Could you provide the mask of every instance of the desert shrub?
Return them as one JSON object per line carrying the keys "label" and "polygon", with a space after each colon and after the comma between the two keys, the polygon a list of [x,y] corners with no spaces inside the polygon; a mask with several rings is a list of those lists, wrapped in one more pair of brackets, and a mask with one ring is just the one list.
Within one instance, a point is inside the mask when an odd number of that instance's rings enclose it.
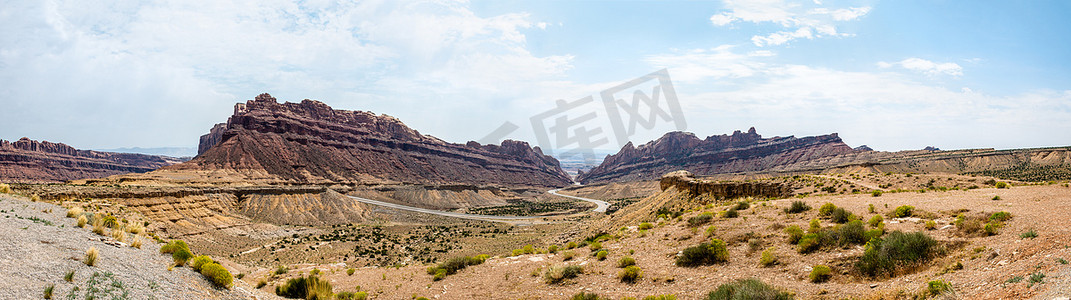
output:
{"label": "desert shrub", "polygon": [[172,253],[179,249],[184,248],[188,250],[189,248],[185,242],[181,240],[172,240],[160,248],[160,254],[167,254]]}
{"label": "desert shrub", "polygon": [[7,194],[13,193],[9,185],[8,184],[0,183],[0,193]]}
{"label": "desert shrub", "polygon": [[476,255],[478,256],[466,257],[455,257],[441,263],[434,267],[428,268],[428,275],[434,275],[436,281],[443,279],[448,275],[452,275],[461,270],[469,266],[478,265],[483,263],[487,259],[487,255]]}
{"label": "desert shrub", "polygon": [[524,253],[523,249],[515,249],[511,251],[511,256],[519,256],[524,254]]}
{"label": "desert shrub", "polygon": [[642,299],[644,300],[677,300],[676,296],[672,294],[664,294],[660,295],[657,295],[647,296]]}
{"label": "desert shrub", "polygon": [[875,213],[875,206],[872,204],[868,204],[868,213],[872,213],[871,214]]}
{"label": "desert shrub", "polygon": [[653,224],[649,222],[643,222],[639,224],[638,229],[639,230],[647,230],[653,228]]}
{"label": "desert shrub", "polygon": [[43,298],[46,299],[52,299],[54,288],[54,284],[50,284],[50,285],[46,287],[43,293]]}
{"label": "desert shrub", "polygon": [[849,221],[853,218],[853,215],[845,209],[838,207],[830,215],[831,219],[834,223],[841,224],[845,223]]}
{"label": "desert shrub", "polygon": [[200,271],[202,267],[206,264],[215,262],[208,256],[206,255],[201,255],[193,258],[190,263],[190,267],[194,270],[196,271]]}
{"label": "desert shrub", "polygon": [[143,243],[140,237],[135,236],[133,239],[133,240],[130,245],[131,245],[131,247],[139,249],[142,247]]}
{"label": "desert shrub", "polygon": [[558,246],[556,245],[551,245],[547,247],[547,252],[552,254],[557,253],[558,249]]}
{"label": "desert shrub", "polygon": [[869,240],[866,236],[864,227],[861,221],[857,220],[854,220],[844,225],[841,225],[838,229],[839,242],[841,245],[854,244],[864,244]]}
{"label": "desert shrub", "polygon": [[618,273],[618,278],[623,282],[628,283],[632,283],[642,277],[642,269],[634,265],[626,267]]}
{"label": "desert shrub", "polygon": [[608,300],[609,298],[599,296],[597,293],[580,292],[580,293],[574,295],[569,299],[574,300]]}
{"label": "desert shrub", "polygon": [[808,233],[799,240],[797,244],[797,251],[800,253],[809,253],[819,249],[821,246],[818,233]]}
{"label": "desert shrub", "polygon": [[878,238],[868,242],[863,255],[855,265],[862,273],[873,277],[893,274],[896,269],[911,264],[926,261],[936,252],[937,242],[931,237],[921,232],[905,233],[898,231],[894,231],[884,238]]}
{"label": "desert shrub", "polygon": [[315,276],[299,277],[290,279],[287,283],[276,287],[276,295],[288,298],[307,299],[331,299],[332,295],[332,287],[330,283]]}
{"label": "desert shrub", "polygon": [[1020,236],[1023,239],[1030,238],[1032,239],[1037,237],[1038,235],[1035,230],[1031,229],[1031,230],[1021,233]]}
{"label": "desert shrub", "polygon": [[1005,182],[996,182],[995,187],[999,189],[1002,189],[1007,188],[1010,186]]}
{"label": "desert shrub", "polygon": [[1001,200],[1001,198],[998,194],[997,196],[995,196],[992,198],[990,199],[996,201],[998,200]]}
{"label": "desert shrub", "polygon": [[735,218],[739,216],[738,210],[737,210],[735,206],[734,206],[723,212],[723,216],[726,218]]}
{"label": "desert shrub", "polygon": [[881,196],[883,192],[880,190],[875,190],[871,192],[871,195],[874,197],[879,197]]}
{"label": "desert shrub", "polygon": [[898,207],[893,211],[893,217],[902,218],[906,217],[910,217],[913,215],[914,207],[912,206],[907,205],[903,205]]}
{"label": "desert shrub", "polygon": [[830,203],[824,203],[819,209],[819,216],[826,217],[831,216],[833,212],[837,207],[834,204]]}
{"label": "desert shrub", "polygon": [[735,208],[738,210],[745,210],[749,208],[750,208],[750,203],[746,201],[740,201],[735,204]]}
{"label": "desert shrub", "polygon": [[936,222],[932,220],[928,220],[925,224],[925,229],[929,230],[933,230],[936,229]]}
{"label": "desert shrub", "polygon": [[368,296],[367,292],[361,291],[357,291],[359,292],[355,292],[354,295],[353,299],[356,300],[365,300],[369,297]]}
{"label": "desert shrub", "polygon": [[1011,219],[1012,218],[1012,214],[1008,212],[1002,211],[991,214],[988,219],[991,221],[999,222],[1003,222]]}
{"label": "desert shrub", "polygon": [[79,215],[77,218],[77,226],[80,228],[84,228],[88,222],[88,220],[85,215]]}
{"label": "desert shrub", "polygon": [[562,253],[562,255],[563,261],[567,261],[572,259],[576,256],[575,252],[571,251],[566,251]]}
{"label": "desert shrub", "polygon": [[535,247],[529,244],[523,247],[522,250],[524,254],[534,254],[535,252]]}
{"label": "desert shrub", "polygon": [[793,201],[790,207],[785,209],[786,214],[787,213],[800,213],[811,209],[812,208],[805,203],[806,202],[800,201]]}
{"label": "desert shrub", "polygon": [[[228,270],[217,263],[213,262],[209,259],[209,262],[203,264],[200,268],[200,272],[203,276],[214,284],[219,287],[225,287],[229,288],[232,284],[233,279],[231,274]],[[203,257],[207,258],[207,256],[199,256]]]}
{"label": "desert shrub", "polygon": [[788,243],[793,244],[798,244],[799,240],[803,237],[804,233],[802,229],[797,225],[792,225],[785,228],[784,231],[786,234]]}
{"label": "desert shrub", "polygon": [[817,233],[822,231],[822,227],[820,221],[817,219],[812,219],[809,224],[808,234],[809,233]]}
{"label": "desert shrub", "polygon": [[103,218],[102,217],[103,226],[107,227],[108,228],[115,228],[118,224],[117,218],[114,216],[110,216],[110,215]]}
{"label": "desert shrub", "polygon": [[75,206],[68,209],[66,215],[67,218],[75,218],[82,215],[85,211],[80,207]]}
{"label": "desert shrub", "polygon": [[814,283],[819,283],[827,281],[831,276],[832,270],[828,266],[822,265],[815,265],[809,275],[809,280]]}
{"label": "desert shrub", "polygon": [[336,294],[335,295],[335,299],[340,300],[352,300],[356,299],[356,293],[352,292],[344,291],[345,292],[340,292]]}
{"label": "desert shrub", "polygon": [[636,263],[635,259],[630,256],[625,256],[618,260],[617,268],[621,268],[636,265]]}
{"label": "desert shrub", "polygon": [[998,222],[994,221],[985,224],[984,228],[983,228],[986,235],[990,236],[999,234],[999,231],[1002,226],[1002,224]]}
{"label": "desert shrub", "polygon": [[883,228],[874,228],[876,229],[871,229],[866,231],[865,236],[866,241],[869,241],[875,238],[880,238],[885,232]]}
{"label": "desert shrub", "polygon": [[880,215],[875,215],[868,221],[868,225],[871,227],[875,228],[879,226],[881,224],[883,224],[883,217]]}
{"label": "desert shrub", "polygon": [[566,248],[567,249],[573,249],[577,247],[577,246],[576,242],[571,241],[567,243]]}
{"label": "desert shrub", "polygon": [[347,274],[347,276],[351,276],[355,273],[355,269],[353,268],[348,268],[346,272]]}
{"label": "desert shrub", "polygon": [[186,262],[194,256],[192,252],[187,248],[179,248],[172,253],[172,257],[174,262],[176,266],[182,266],[186,264]]}
{"label": "desert shrub", "polygon": [[783,292],[764,283],[757,279],[742,279],[734,282],[720,285],[716,290],[709,293],[706,298],[708,300],[742,300],[746,299],[763,300],[788,300],[793,298],[792,293]]}
{"label": "desert shrub", "polygon": [[111,234],[113,239],[114,239],[119,242],[125,242],[126,240],[126,235],[124,231],[120,230],[112,230]]}
{"label": "desert shrub", "polygon": [[74,274],[75,276],[75,271],[73,270],[71,270],[67,272],[64,277],[64,281],[71,282],[73,282]]}
{"label": "desert shrub", "polygon": [[702,243],[698,245],[684,249],[680,255],[676,259],[675,265],[689,267],[724,262],[728,261],[729,255],[725,243],[718,239],[714,239],[709,243]]}
{"label": "desert shrub", "polygon": [[688,225],[691,226],[697,226],[705,224],[711,221],[713,217],[713,214],[709,212],[705,212],[693,217],[689,218],[688,221]]}
{"label": "desert shrub", "polygon": [[601,250],[597,252],[595,256],[596,256],[597,260],[601,261],[605,260],[608,254],[609,253],[605,250]]}
{"label": "desert shrub", "polygon": [[278,266],[274,273],[275,275],[279,275],[287,273],[289,270],[287,267],[283,266]]}
{"label": "desert shrub", "polygon": [[928,296],[938,296],[944,293],[951,291],[951,286],[948,282],[941,280],[935,280],[927,282],[927,290]]}
{"label": "desert shrub", "polygon": [[99,251],[94,247],[90,247],[87,251],[84,258],[83,262],[88,266],[95,266],[96,263],[99,257]]}
{"label": "desert shrub", "polygon": [[552,267],[547,270],[544,274],[543,278],[546,283],[551,284],[561,283],[563,281],[567,279],[576,278],[578,275],[583,273],[583,269],[579,266],[563,266],[561,267]]}
{"label": "desert shrub", "polygon": [[97,219],[93,221],[93,227],[92,232],[98,235],[104,236],[105,234],[105,227],[103,222],[101,219]]}
{"label": "desert shrub", "polygon": [[774,265],[778,263],[778,259],[774,251],[776,249],[771,247],[765,250],[761,253],[760,261],[760,265],[768,267]]}

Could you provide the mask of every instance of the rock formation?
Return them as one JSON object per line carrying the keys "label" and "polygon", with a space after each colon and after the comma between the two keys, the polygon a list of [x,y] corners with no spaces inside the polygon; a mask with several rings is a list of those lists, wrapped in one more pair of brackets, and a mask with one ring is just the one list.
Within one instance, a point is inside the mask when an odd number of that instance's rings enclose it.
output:
{"label": "rock formation", "polygon": [[25,138],[12,142],[0,140],[0,181],[33,182],[60,182],[70,180],[101,177],[118,174],[147,172],[165,166],[180,162],[178,158],[128,153],[103,152],[88,150],[79,150],[64,144],[45,141],[36,141]]}
{"label": "rock formation", "polygon": [[478,143],[452,144],[409,128],[396,118],[360,111],[335,110],[323,103],[307,99],[299,103],[279,103],[267,93],[247,102],[237,104],[233,114],[226,123],[214,126],[201,140],[198,157],[186,163],[167,167],[163,171],[202,171],[227,170],[247,177],[291,183],[357,183],[380,182],[433,184],[451,183],[551,187],[560,187],[571,183],[571,179],[560,169],[558,161],[523,142],[507,140],[500,145],[482,145]]}
{"label": "rock formation", "polygon": [[593,183],[658,179],[661,174],[677,170],[687,170],[699,175],[706,175],[742,172],[759,172],[786,165],[854,152],[854,150],[841,141],[836,133],[828,135],[798,138],[792,136],[784,137],[763,138],[752,128],[746,133],[737,131],[730,135],[721,135],[711,136],[701,140],[691,133],[683,132],[671,132],[656,140],[637,147],[628,142],[617,154],[607,156],[601,165],[578,177],[577,180],[584,184]]}

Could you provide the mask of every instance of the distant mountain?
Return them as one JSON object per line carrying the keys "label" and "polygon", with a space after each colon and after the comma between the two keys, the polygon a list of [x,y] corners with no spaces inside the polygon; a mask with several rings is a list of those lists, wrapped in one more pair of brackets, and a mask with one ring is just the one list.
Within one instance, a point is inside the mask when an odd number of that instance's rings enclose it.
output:
{"label": "distant mountain", "polygon": [[154,147],[150,148],[132,147],[123,147],[125,148],[103,149],[94,149],[94,151],[124,153],[132,153],[152,155],[176,157],[195,157],[198,153],[197,148],[189,147]]}
{"label": "distant mountain", "polygon": [[161,167],[181,162],[181,160],[171,157],[126,153],[118,153],[89,150],[79,150],[64,144],[45,141],[35,141],[25,137],[17,141],[11,142],[0,139],[0,181],[33,182],[59,182],[78,179],[96,178],[119,174],[148,172]]}
{"label": "distant mountain", "polygon": [[236,104],[233,115],[225,123],[214,126],[209,133],[201,137],[198,156],[189,162],[168,167],[156,173],[189,171],[196,173],[223,171],[253,180],[286,183],[367,183],[386,182],[432,184],[490,184],[516,186],[561,187],[572,182],[559,166],[559,161],[524,142],[507,140],[500,145],[482,145],[476,142],[453,144],[411,129],[394,117],[361,111],[336,110],[321,102],[307,99],[298,103],[279,103],[267,93],[247,102]]}
{"label": "distant mountain", "polygon": [[856,152],[842,141],[836,133],[820,136],[797,138],[792,136],[784,137],[763,138],[752,128],[746,133],[737,131],[730,135],[717,135],[699,139],[694,134],[685,132],[671,132],[658,139],[636,147],[630,142],[617,153],[608,157],[597,167],[579,176],[577,180],[583,184],[622,181],[649,180],[657,179],[663,174],[679,170],[687,170],[698,175],[708,175],[741,172],[756,172],[801,162]]}

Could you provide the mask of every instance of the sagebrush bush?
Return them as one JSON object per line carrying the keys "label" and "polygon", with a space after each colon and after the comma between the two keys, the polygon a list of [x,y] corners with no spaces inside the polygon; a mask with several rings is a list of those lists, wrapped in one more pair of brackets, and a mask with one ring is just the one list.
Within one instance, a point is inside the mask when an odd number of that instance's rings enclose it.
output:
{"label": "sagebrush bush", "polygon": [[750,208],[750,203],[746,201],[739,201],[735,204],[735,208],[738,210],[745,210],[749,208]]}
{"label": "sagebrush bush", "polygon": [[635,259],[630,256],[623,256],[625,257],[621,257],[618,261],[617,267],[620,268],[636,265],[636,263]]}
{"label": "sagebrush bush", "polygon": [[704,233],[704,236],[708,238],[713,236],[716,230],[715,226],[712,225],[707,227]]}
{"label": "sagebrush bush", "polygon": [[218,287],[224,287],[228,288],[232,286],[233,276],[228,270],[217,263],[213,262],[210,261],[200,266],[200,273]]}
{"label": "sagebrush bush", "polygon": [[1002,226],[1002,224],[996,221],[992,221],[990,222],[985,224],[984,228],[983,228],[986,235],[990,236],[999,234],[999,231]]}
{"label": "sagebrush bush", "polygon": [[935,280],[927,282],[927,290],[928,296],[935,297],[947,292],[951,292],[951,286],[948,282],[941,280]]}
{"label": "sagebrush bush", "polygon": [[287,267],[283,266],[278,266],[276,270],[274,272],[275,275],[279,275],[287,273],[289,270]]}
{"label": "sagebrush bush", "polygon": [[547,247],[547,252],[552,254],[557,253],[558,249],[558,246],[556,245],[551,245]]}
{"label": "sagebrush bush", "polygon": [[1007,188],[1010,186],[1005,182],[996,182],[995,187],[999,189],[1002,189]]}
{"label": "sagebrush bush", "polygon": [[854,220],[838,227],[837,231],[839,239],[839,243],[842,245],[859,244],[864,244],[869,240],[866,236],[865,229],[861,221],[857,220]]}
{"label": "sagebrush bush", "polygon": [[193,253],[187,248],[180,248],[172,252],[172,256],[175,266],[182,266],[186,264],[188,260],[193,257]]}
{"label": "sagebrush bush", "polygon": [[572,259],[576,256],[575,252],[571,251],[566,251],[562,253],[562,257],[563,261],[567,261]]}
{"label": "sagebrush bush", "polygon": [[868,204],[868,213],[872,213],[871,214],[875,213],[875,206],[872,204]]}
{"label": "sagebrush bush", "polygon": [[434,267],[428,268],[428,275],[435,275],[434,281],[440,280],[444,278],[448,275],[452,275],[461,270],[467,267],[481,264],[489,257],[486,255],[476,255],[478,256],[466,257],[458,257],[452,258]]}
{"label": "sagebrush bush", "polygon": [[788,300],[793,298],[792,293],[783,292],[764,283],[757,279],[742,279],[734,282],[720,285],[716,290],[709,293],[706,298],[708,300],[741,300],[745,299],[750,300]]}
{"label": "sagebrush bush", "polygon": [[600,296],[596,293],[581,292],[574,295],[569,299],[574,300],[608,300],[609,298],[604,297]]}
{"label": "sagebrush bush", "polygon": [[109,228],[114,228],[119,225],[118,224],[118,219],[114,216],[109,215],[102,218],[103,226]]}
{"label": "sagebrush bush", "polygon": [[936,229],[936,222],[933,220],[930,220],[926,221],[924,228],[928,230],[932,230]]}
{"label": "sagebrush bush", "polygon": [[879,225],[883,224],[883,217],[880,215],[875,215],[868,221],[868,225],[873,228],[877,228]]}
{"label": "sagebrush bush", "polygon": [[891,275],[899,268],[929,260],[936,253],[937,243],[932,237],[921,232],[905,233],[898,231],[894,231],[884,238],[877,238],[868,242],[863,255],[855,265],[862,273],[872,277]]}
{"label": "sagebrush bush", "polygon": [[1008,212],[1002,211],[991,214],[989,217],[990,222],[991,221],[1000,222],[1004,222],[1011,219],[1012,218],[1012,214]]}
{"label": "sagebrush bush", "polygon": [[576,242],[571,241],[567,243],[566,248],[567,249],[573,249],[577,247],[577,246]]}
{"label": "sagebrush bush", "polygon": [[873,197],[879,197],[884,193],[880,190],[875,190],[871,192],[871,193]]}
{"label": "sagebrush bush", "polygon": [[785,209],[786,214],[787,213],[800,213],[811,209],[812,208],[805,203],[807,202],[799,201],[793,201],[790,207]]}
{"label": "sagebrush bush", "polygon": [[99,256],[99,251],[94,247],[90,247],[87,251],[84,258],[83,262],[88,266],[95,266],[95,265],[98,260]]}
{"label": "sagebrush bush", "polygon": [[898,207],[893,211],[893,217],[901,218],[910,217],[913,215],[914,207],[912,206],[907,205],[903,205]]}
{"label": "sagebrush bush", "polygon": [[817,233],[822,231],[822,229],[821,222],[817,219],[812,219],[809,224],[809,228],[807,232],[810,233]]}
{"label": "sagebrush bush", "polygon": [[597,242],[591,242],[589,245],[589,249],[592,251],[597,251],[603,248],[601,243],[596,241]]}
{"label": "sagebrush bush", "polygon": [[808,233],[799,240],[797,244],[797,251],[800,253],[809,253],[819,249],[821,246],[818,233]]}
{"label": "sagebrush bush", "polygon": [[583,273],[583,269],[579,266],[569,265],[571,266],[566,266],[552,267],[547,270],[544,274],[543,278],[546,283],[551,284],[560,283],[567,279],[576,278],[578,275]]}
{"label": "sagebrush bush", "polygon": [[846,210],[839,207],[834,209],[830,216],[831,220],[835,223],[840,224],[846,223],[855,217],[851,213]]}
{"label": "sagebrush bush", "polygon": [[819,215],[823,217],[827,217],[831,216],[834,211],[837,207],[834,204],[830,203],[824,203],[819,209]]}
{"label": "sagebrush bush", "polygon": [[766,267],[774,265],[778,263],[778,259],[774,251],[776,249],[772,247],[765,250],[761,253],[760,261],[760,265]]}
{"label": "sagebrush bush", "polygon": [[792,225],[785,228],[784,231],[787,236],[787,242],[791,244],[798,244],[799,240],[803,237],[804,231],[797,225]]}
{"label": "sagebrush bush", "polygon": [[713,214],[709,212],[703,212],[696,216],[688,219],[688,226],[699,226],[710,222],[713,218]]}
{"label": "sagebrush bush", "polygon": [[702,243],[696,246],[686,248],[682,252],[676,259],[675,265],[689,267],[723,262],[727,262],[729,258],[729,254],[725,243],[718,239],[714,239],[709,243]]}
{"label": "sagebrush bush", "polygon": [[601,250],[597,252],[595,256],[596,256],[597,260],[601,261],[605,260],[608,254],[609,253],[605,250]]}
{"label": "sagebrush bush", "polygon": [[629,283],[633,283],[637,280],[642,277],[642,269],[634,265],[626,267],[618,273],[618,277],[622,282]]}
{"label": "sagebrush bush", "polygon": [[200,271],[202,267],[206,264],[215,262],[208,256],[206,255],[201,255],[193,258],[190,263],[190,267],[194,270],[196,271]]}
{"label": "sagebrush bush", "polygon": [[348,268],[346,272],[347,274],[347,276],[351,276],[355,273],[355,269],[353,268]]}
{"label": "sagebrush bush", "polygon": [[647,230],[653,228],[653,224],[649,222],[643,222],[639,224],[638,229],[639,230]]}
{"label": "sagebrush bush", "polygon": [[822,265],[815,265],[809,275],[809,280],[814,283],[819,283],[827,281],[831,276],[832,270],[828,266]]}
{"label": "sagebrush bush", "polygon": [[68,209],[67,212],[66,217],[69,218],[76,218],[84,213],[84,210],[80,207],[76,206]]}
{"label": "sagebrush bush", "polygon": [[723,212],[723,216],[726,218],[735,218],[739,216],[738,210],[737,210],[735,206],[734,206]]}
{"label": "sagebrush bush", "polygon": [[189,248],[185,242],[181,240],[173,240],[162,246],[159,250],[161,254],[169,254],[174,252],[179,249],[184,248],[188,250]]}

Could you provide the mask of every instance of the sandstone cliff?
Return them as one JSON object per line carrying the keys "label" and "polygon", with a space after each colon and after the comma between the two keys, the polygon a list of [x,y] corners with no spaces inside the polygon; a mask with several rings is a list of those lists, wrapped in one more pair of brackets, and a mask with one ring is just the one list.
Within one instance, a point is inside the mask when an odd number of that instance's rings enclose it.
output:
{"label": "sandstone cliff", "polygon": [[584,184],[593,183],[658,179],[663,174],[677,170],[687,170],[699,175],[708,175],[741,172],[760,172],[778,167],[837,155],[853,153],[854,150],[841,141],[837,134],[798,138],[792,136],[784,137],[763,138],[752,128],[746,133],[737,131],[730,135],[721,135],[711,136],[701,140],[693,134],[684,132],[671,132],[656,140],[635,148],[631,143],[626,145],[616,154],[607,156],[601,165],[579,176],[577,180]]}
{"label": "sandstone cliff", "polygon": [[409,128],[396,118],[362,111],[335,110],[320,101],[307,100],[297,103],[279,103],[267,93],[247,102],[237,104],[233,114],[225,124],[216,125],[210,132],[201,138],[200,155],[189,162],[164,168],[164,172],[224,170],[242,175],[249,179],[290,183],[357,183],[380,182],[433,184],[455,183],[550,187],[566,186],[572,180],[560,169],[558,161],[523,142],[506,140],[500,145],[481,145],[475,142],[452,144]]}
{"label": "sandstone cliff", "polygon": [[60,182],[70,180],[102,177],[119,174],[148,172],[160,167],[180,162],[178,158],[128,153],[119,153],[79,150],[64,144],[45,141],[36,141],[25,138],[12,142],[0,140],[0,181],[29,182]]}

